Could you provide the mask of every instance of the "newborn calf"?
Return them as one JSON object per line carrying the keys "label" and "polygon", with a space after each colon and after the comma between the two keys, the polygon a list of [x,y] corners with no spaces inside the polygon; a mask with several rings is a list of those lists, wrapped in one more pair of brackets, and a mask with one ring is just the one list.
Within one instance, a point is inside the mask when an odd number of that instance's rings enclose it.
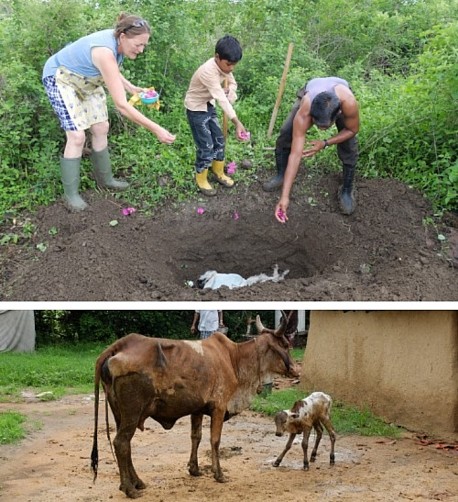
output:
{"label": "newborn calf", "polygon": [[218,271],[210,270],[201,275],[197,281],[197,287],[201,289],[211,288],[212,289],[217,289],[223,286],[233,289],[242,287],[251,286],[258,283],[262,283],[270,281],[273,282],[281,282],[290,271],[286,270],[281,273],[278,272],[278,265],[273,266],[273,274],[270,276],[263,273],[245,278],[238,274],[232,273],[218,273]]}
{"label": "newborn calf", "polygon": [[312,451],[310,461],[315,461],[324,426],[329,434],[331,442],[330,463],[333,466],[335,462],[334,450],[335,440],[335,433],[330,418],[330,413],[332,404],[332,400],[330,396],[322,392],[314,392],[304,399],[296,401],[291,410],[285,410],[278,412],[275,416],[276,432],[276,436],[282,436],[284,432],[288,432],[290,435],[284,449],[275,461],[273,465],[278,467],[287,452],[291,447],[296,434],[303,433],[302,446],[304,457],[304,469],[308,471],[309,465],[307,454],[308,442],[312,426],[316,432],[316,439],[314,447]]}

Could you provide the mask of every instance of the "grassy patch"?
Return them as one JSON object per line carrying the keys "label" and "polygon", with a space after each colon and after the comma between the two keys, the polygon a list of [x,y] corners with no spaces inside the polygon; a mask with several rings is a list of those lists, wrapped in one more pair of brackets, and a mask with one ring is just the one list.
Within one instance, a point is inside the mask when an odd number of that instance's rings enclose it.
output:
{"label": "grassy patch", "polygon": [[[382,436],[395,438],[400,436],[401,430],[400,428],[387,423],[375,416],[368,410],[361,410],[355,407],[347,406],[339,402],[334,402],[331,417],[336,432],[343,434],[356,434],[366,436]],[[272,416],[277,412],[284,409],[289,409],[295,401],[304,397],[305,393],[297,388],[289,388],[282,390],[275,390],[266,396],[257,396],[254,400],[250,408],[255,411]]]}
{"label": "grassy patch", "polygon": [[79,344],[74,346],[56,347],[44,347],[31,354],[9,353],[4,353],[0,356],[2,363],[0,367],[0,402],[9,402],[21,400],[21,394],[25,389],[30,390],[37,394],[44,392],[52,392],[52,398],[48,393],[42,399],[58,398],[65,394],[74,393],[85,393],[92,392],[93,387],[94,364],[98,355],[102,350],[102,345],[92,344]]}
{"label": "grassy patch", "polygon": [[24,438],[26,434],[25,430],[23,425],[26,419],[24,416],[16,412],[0,412],[0,445],[9,444],[17,442]]}

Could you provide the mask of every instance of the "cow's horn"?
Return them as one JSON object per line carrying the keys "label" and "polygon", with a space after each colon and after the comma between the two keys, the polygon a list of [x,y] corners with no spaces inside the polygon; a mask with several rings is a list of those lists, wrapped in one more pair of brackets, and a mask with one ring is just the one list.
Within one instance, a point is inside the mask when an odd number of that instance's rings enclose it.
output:
{"label": "cow's horn", "polygon": [[258,314],[256,317],[256,327],[259,335],[260,334],[266,329],[263,325],[260,319],[260,317]]}
{"label": "cow's horn", "polygon": [[282,309],[281,314],[282,314],[281,319],[281,323],[279,327],[275,330],[274,335],[280,337],[284,335],[287,327],[287,325],[291,316],[293,311],[290,311],[289,315],[287,316],[285,312]]}

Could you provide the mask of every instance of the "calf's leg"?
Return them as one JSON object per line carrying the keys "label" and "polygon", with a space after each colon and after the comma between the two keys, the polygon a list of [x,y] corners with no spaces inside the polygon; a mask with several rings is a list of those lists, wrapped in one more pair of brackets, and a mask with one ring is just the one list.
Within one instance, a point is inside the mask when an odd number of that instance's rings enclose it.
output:
{"label": "calf's leg", "polygon": [[315,462],[317,454],[318,447],[320,443],[322,436],[323,431],[323,427],[319,421],[317,420],[313,425],[314,429],[316,433],[316,438],[313,450],[312,451],[310,460],[311,462]]}
{"label": "calf's leg", "polygon": [[334,451],[335,445],[336,435],[331,422],[327,417],[322,419],[322,421],[329,435],[331,443],[330,460],[330,465],[334,465],[335,463],[335,455]]}
{"label": "calf's leg", "polygon": [[295,433],[291,433],[289,436],[288,440],[284,449],[280,455],[278,456],[273,465],[277,468],[281,463],[285,455],[290,449],[294,439],[296,435]]}
{"label": "calf's leg", "polygon": [[305,426],[304,429],[303,433],[302,446],[304,458],[303,461],[303,466],[304,470],[309,470],[309,463],[307,453],[308,447],[308,443],[311,430],[312,426]]}

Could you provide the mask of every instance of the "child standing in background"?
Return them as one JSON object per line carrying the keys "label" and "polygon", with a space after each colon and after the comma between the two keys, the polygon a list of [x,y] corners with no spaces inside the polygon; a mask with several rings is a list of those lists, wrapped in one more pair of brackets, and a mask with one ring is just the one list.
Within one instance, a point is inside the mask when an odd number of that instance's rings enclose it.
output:
{"label": "child standing in background", "polygon": [[[243,140],[246,130],[238,118],[232,104],[237,98],[236,92],[237,84],[233,76],[232,72],[236,65],[242,59],[242,50],[238,40],[227,34],[217,42],[215,49],[215,55],[197,69],[192,78],[184,100],[188,119],[196,146],[195,176],[197,185],[200,191],[207,196],[216,196],[216,191],[208,181],[208,170],[211,169],[218,182],[224,186],[230,188],[234,185],[234,181],[224,173],[225,145],[225,139],[217,118],[215,103],[217,101],[230,121],[235,125],[237,139]],[[222,84],[227,78],[227,85],[223,89]]]}

